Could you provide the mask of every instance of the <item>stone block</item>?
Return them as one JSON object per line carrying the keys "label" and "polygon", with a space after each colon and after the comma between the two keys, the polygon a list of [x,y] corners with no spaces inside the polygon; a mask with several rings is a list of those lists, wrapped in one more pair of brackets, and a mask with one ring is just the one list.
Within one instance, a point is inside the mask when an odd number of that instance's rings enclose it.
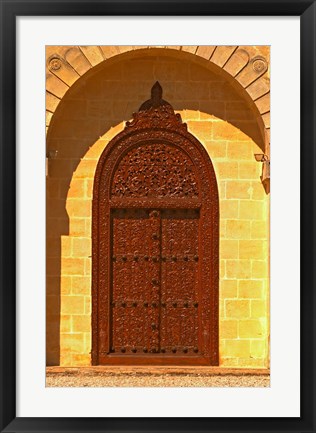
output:
{"label": "stone block", "polygon": [[54,365],[67,366],[72,366],[72,353],[67,351],[66,353],[64,350],[60,353],[58,362],[53,364]]}
{"label": "stone block", "polygon": [[228,121],[243,120],[253,120],[254,116],[253,112],[248,105],[248,104],[242,101],[228,101],[226,104],[226,117]]}
{"label": "stone block", "polygon": [[68,180],[74,168],[74,164],[73,160],[69,159],[63,159],[55,158],[57,159],[50,160],[48,165],[48,169],[49,177],[52,178],[57,178],[61,179],[65,178]]}
{"label": "stone block", "polygon": [[239,323],[239,328],[238,335],[239,333],[239,338],[262,338],[264,333],[262,327],[260,320],[240,320]]}
{"label": "stone block", "polygon": [[257,80],[249,86],[248,86],[246,90],[254,101],[266,94],[270,91],[270,80],[265,76]]}
{"label": "stone block", "polygon": [[91,316],[89,315],[73,315],[72,318],[72,332],[90,332],[91,330]]}
{"label": "stone block", "polygon": [[72,357],[72,366],[77,367],[83,367],[90,366],[91,364],[91,355],[89,354],[73,354]]}
{"label": "stone block", "polygon": [[212,56],[211,61],[216,64],[222,68],[231,56],[236,49],[238,47],[234,46],[217,46]]}
{"label": "stone block", "polygon": [[53,294],[55,295],[46,295],[46,312],[47,316],[53,317],[58,315],[60,307],[60,300],[58,294]]}
{"label": "stone block", "polygon": [[80,46],[80,48],[92,66],[95,66],[100,63],[104,60],[103,56],[102,51],[99,47],[100,46]]}
{"label": "stone block", "polygon": [[79,275],[79,276],[84,274],[84,259],[82,258],[73,258],[67,257],[62,259],[61,266],[61,274],[64,276]]}
{"label": "stone block", "polygon": [[[61,57],[57,56],[59,57],[57,61],[60,66],[59,68],[51,70],[51,65],[49,62],[48,67],[53,74],[59,78],[70,87],[78,80],[80,76],[74,68],[67,62]],[[53,57],[55,57],[54,54]],[[55,61],[57,60],[52,60]]]}
{"label": "stone block", "polygon": [[265,255],[266,253],[264,248],[264,244],[262,240],[239,240],[239,258],[242,259],[251,259],[251,260],[255,259],[262,260],[266,258]]}
{"label": "stone block", "polygon": [[48,125],[50,124],[53,114],[52,112],[46,110],[46,126],[50,126]]}
{"label": "stone block", "polygon": [[100,48],[102,52],[105,59],[107,59],[119,54],[120,53],[119,48],[118,46],[100,46]]}
{"label": "stone block", "polygon": [[237,49],[232,55],[227,62],[224,67],[224,68],[228,73],[234,77],[248,64],[249,60],[249,55],[246,50],[242,49]]}
{"label": "stone block", "polygon": [[227,149],[227,158],[240,161],[245,160],[254,160],[254,155],[253,146],[251,142],[249,141],[248,143],[242,142],[234,141],[232,142],[228,142]]}
{"label": "stone block", "polygon": [[60,272],[60,261],[59,257],[46,257],[46,275],[51,276],[58,276]]}
{"label": "stone block", "polygon": [[62,314],[60,317],[60,332],[65,333],[70,333],[71,331],[71,316],[69,315]]}
{"label": "stone block", "polygon": [[61,314],[67,315],[80,314],[78,315],[84,314],[84,296],[76,296],[72,295],[70,296],[66,295],[62,295],[61,298]]}
{"label": "stone block", "polygon": [[195,54],[196,51],[198,47],[196,46],[191,45],[189,46],[182,46],[181,50],[187,52],[194,54]]}
{"label": "stone block", "polygon": [[68,198],[66,206],[67,212],[70,218],[71,217],[82,218],[91,216],[91,200],[87,200],[69,199]]}
{"label": "stone block", "polygon": [[84,75],[91,67],[91,65],[87,59],[83,54],[79,47],[71,47],[65,52],[64,56],[66,60],[76,71],[79,75]]}
{"label": "stone block", "polygon": [[[223,162],[215,161],[214,166],[217,178],[218,179],[224,180],[229,179],[234,179],[238,178],[238,163],[236,162],[229,162],[227,161]],[[225,152],[226,150],[226,145],[225,147]],[[207,147],[208,149],[208,145],[206,145]],[[211,155],[211,150],[210,153]]]}
{"label": "stone block", "polygon": [[210,140],[212,136],[212,130],[213,122],[205,121],[187,121],[189,133],[190,132],[196,136],[199,140],[204,141]]}
{"label": "stone block", "polygon": [[250,354],[252,358],[261,358],[265,359],[266,357],[266,346],[267,344],[265,340],[252,340],[251,343],[250,350]]}
{"label": "stone block", "polygon": [[221,339],[233,339],[237,338],[238,330],[238,321],[236,320],[224,320],[220,322],[219,333]]}
{"label": "stone block", "polygon": [[251,317],[254,318],[266,318],[267,312],[267,301],[263,300],[252,300],[251,303]]}
{"label": "stone block", "polygon": [[266,257],[266,260],[254,260],[252,263],[252,278],[259,278],[257,279],[264,278],[268,278],[269,274],[268,273],[268,257]]}
{"label": "stone block", "polygon": [[51,217],[47,216],[46,223],[46,231],[47,235],[49,233],[51,237],[55,236],[58,232],[58,235],[65,233],[68,233],[69,226],[67,217],[66,216],[66,212],[61,218]]}
{"label": "stone block", "polygon": [[62,235],[61,238],[61,256],[64,257],[70,257],[72,254],[72,238],[68,236],[64,235]]}
{"label": "stone block", "polygon": [[90,276],[91,274],[91,257],[87,258],[85,258],[85,275]]}
{"label": "stone block", "polygon": [[222,279],[220,282],[220,298],[223,299],[232,298],[236,298],[237,296],[237,280],[232,280]]}
{"label": "stone block", "polygon": [[74,177],[78,178],[82,178],[86,179],[89,178],[93,179],[94,177],[95,172],[97,164],[97,159],[84,159],[80,161],[80,163],[76,169],[75,174],[74,172]]}
{"label": "stone block", "polygon": [[229,278],[233,279],[234,278],[238,279],[242,278],[244,279],[251,278],[251,261],[249,260],[232,260],[228,259],[230,260],[226,260],[226,277]]}
{"label": "stone block", "polygon": [[178,61],[172,62],[165,62],[162,60],[161,62],[154,64],[154,72],[155,76],[159,78],[162,82],[167,81],[185,81],[189,80],[189,63],[184,63],[180,69]]}
{"label": "stone block", "polygon": [[220,260],[220,267],[219,271],[220,275],[220,279],[221,279],[225,278],[226,274],[226,269],[225,264],[226,266],[226,261],[224,260]]}
{"label": "stone block", "polygon": [[216,46],[198,46],[198,47],[195,54],[198,56],[202,57],[208,60],[210,59],[212,55],[215,50]]}
{"label": "stone block", "polygon": [[259,181],[262,170],[261,164],[254,160],[251,162],[247,162],[241,161],[243,162],[238,162],[238,175],[239,179],[257,180]]}
{"label": "stone block", "polygon": [[265,211],[265,207],[263,203],[259,201],[245,200],[240,200],[239,207],[239,217],[243,219],[258,220],[265,220],[267,216]]}
{"label": "stone block", "polygon": [[236,77],[237,81],[245,88],[255,81],[265,73],[266,71],[263,69],[259,71],[254,69],[252,62],[250,62]]}
{"label": "stone block", "polygon": [[238,298],[243,299],[241,298],[252,299],[258,299],[262,298],[263,292],[263,287],[262,280],[251,280],[247,279],[249,280],[239,280],[238,283]]}
{"label": "stone block", "polygon": [[71,288],[72,284],[71,280],[71,276],[61,276],[60,279],[60,294],[63,295],[70,295],[71,293]]}
{"label": "stone block", "polygon": [[261,115],[270,111],[270,92],[269,92],[255,101],[255,103],[260,113]]}
{"label": "stone block", "polygon": [[268,221],[251,221],[251,238],[254,239],[263,239],[267,240],[269,235],[269,225]]}
{"label": "stone block", "polygon": [[[256,182],[252,181],[251,184],[252,190],[252,194],[251,198],[254,200],[264,200],[268,201],[269,198],[266,193],[263,185],[259,177],[258,178]],[[260,167],[260,177],[262,173],[262,167]]]}
{"label": "stone block", "polygon": [[56,178],[52,178],[48,177],[46,179],[46,195],[48,201],[51,198],[60,198],[60,180]]}
{"label": "stone block", "polygon": [[[67,198],[75,198],[80,199],[84,198],[85,194],[84,193],[84,180],[82,179],[72,179],[67,193]],[[66,190],[66,185],[62,188],[65,188]],[[66,182],[69,184],[69,183],[67,180]]]}
{"label": "stone block", "polygon": [[60,277],[58,276],[46,276],[46,295],[55,295],[59,296],[60,290]]}
{"label": "stone block", "polygon": [[229,239],[250,239],[250,221],[248,220],[227,220],[226,223],[226,238]]}
{"label": "stone block", "polygon": [[221,240],[220,243],[220,257],[223,259],[238,259],[239,249],[238,242],[240,241],[236,240]]}
{"label": "stone block", "polygon": [[264,359],[255,358],[251,358],[251,356],[246,357],[248,358],[239,358],[238,361],[238,367],[255,368],[262,368],[267,367],[266,363]]}
{"label": "stone block", "polygon": [[261,116],[264,124],[265,126],[265,128],[270,128],[270,112],[266,113]]}
{"label": "stone block", "polygon": [[46,110],[48,110],[53,113],[54,113],[61,99],[51,93],[47,92],[46,93]]}
{"label": "stone block", "polygon": [[232,339],[230,340],[226,340],[225,343],[225,348],[224,350],[225,356],[238,357],[249,357],[250,351],[250,341],[248,340],[236,340]]}
{"label": "stone block", "polygon": [[251,195],[251,185],[249,181],[238,181],[228,180],[226,183],[226,198],[229,199],[250,199]]}
{"label": "stone block", "polygon": [[238,365],[238,358],[225,357],[221,357],[220,360],[220,366],[223,367],[237,367]]}
{"label": "stone block", "polygon": [[[214,160],[220,158],[226,158],[227,154],[227,143],[224,141],[211,141],[207,140],[206,142],[205,140],[205,146],[208,152],[211,159],[212,160]],[[229,165],[229,163],[223,163],[221,169],[224,170],[223,166],[224,164]],[[225,179],[225,177],[220,177],[219,175],[219,179]],[[206,135],[205,137],[210,137],[210,135]],[[211,130],[211,128],[208,129]],[[226,172],[227,174],[227,169]]]}
{"label": "stone block", "polygon": [[84,339],[85,349],[85,353],[91,353],[92,345],[91,331],[89,332],[84,333]]}
{"label": "stone block", "polygon": [[72,248],[72,256],[75,257],[87,257],[91,256],[91,238],[85,238],[75,237],[74,239],[73,237]]}
{"label": "stone block", "polygon": [[69,86],[67,85],[61,80],[54,75],[50,73],[46,73],[46,90],[53,95],[60,99],[62,99],[65,94],[69,88]]}
{"label": "stone block", "polygon": [[72,236],[86,236],[88,232],[87,233],[86,226],[86,218],[76,218],[72,217],[69,222],[69,234]]}
{"label": "stone block", "polygon": [[84,313],[87,314],[91,314],[91,297],[89,296],[85,296],[84,305]]}
{"label": "stone block", "polygon": [[225,303],[225,317],[228,318],[245,319],[250,317],[250,301],[246,300],[226,300]]}
{"label": "stone block", "polygon": [[91,277],[89,276],[74,276],[72,277],[71,292],[73,295],[90,295],[91,293]]}
{"label": "stone block", "polygon": [[61,333],[60,336],[60,343],[61,353],[65,354],[67,352],[72,354],[72,355],[76,353],[81,354],[85,353],[84,352],[84,335],[81,333],[73,334],[75,333]]}
{"label": "stone block", "polygon": [[228,122],[220,121],[216,121],[218,122],[212,122],[214,123],[213,132],[213,139],[218,140],[226,140],[233,141],[235,145],[236,140],[237,141],[250,141],[248,136],[237,127]]}
{"label": "stone block", "polygon": [[238,200],[220,200],[220,215],[221,219],[236,219],[238,218],[238,214],[239,204]]}

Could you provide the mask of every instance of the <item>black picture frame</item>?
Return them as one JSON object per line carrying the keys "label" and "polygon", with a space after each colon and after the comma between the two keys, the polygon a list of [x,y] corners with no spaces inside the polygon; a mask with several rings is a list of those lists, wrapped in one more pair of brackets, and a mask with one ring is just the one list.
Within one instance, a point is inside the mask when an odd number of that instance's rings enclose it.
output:
{"label": "black picture frame", "polygon": [[[140,431],[171,432],[176,431],[207,432],[315,432],[315,325],[316,309],[314,257],[315,239],[315,124],[316,28],[316,1],[292,0],[219,0],[215,1],[205,0],[134,1],[78,0],[59,1],[29,0],[0,0],[1,56],[1,145],[0,149],[1,207],[0,255],[1,289],[0,307],[1,311],[0,420],[1,432],[136,432]],[[116,15],[135,16],[206,16],[299,16],[301,27],[301,177],[301,324],[301,417],[295,418],[118,418],[16,418],[16,293],[16,150],[15,146],[16,128],[15,118],[16,104],[16,16],[76,16]],[[290,173],[292,160],[288,159],[289,175],[286,187],[291,187]]]}

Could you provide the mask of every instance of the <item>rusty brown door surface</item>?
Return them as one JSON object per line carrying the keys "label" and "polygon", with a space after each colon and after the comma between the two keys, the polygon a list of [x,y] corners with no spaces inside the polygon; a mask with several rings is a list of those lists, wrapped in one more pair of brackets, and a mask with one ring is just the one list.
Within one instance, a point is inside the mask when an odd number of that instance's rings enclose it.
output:
{"label": "rusty brown door surface", "polygon": [[95,177],[93,200],[92,243],[93,284],[92,289],[92,364],[214,365],[218,365],[218,257],[219,217],[217,184],[213,166],[203,146],[187,129],[168,103],[159,99],[146,101],[131,122],[127,122],[125,129],[108,144],[99,161]]}
{"label": "rusty brown door surface", "polygon": [[177,210],[171,209],[121,209],[112,211],[113,254],[112,259],[112,279],[110,324],[111,330],[110,353],[128,356],[151,354],[162,355],[166,358],[196,356],[199,351],[199,284],[198,269],[199,211],[190,209]]}

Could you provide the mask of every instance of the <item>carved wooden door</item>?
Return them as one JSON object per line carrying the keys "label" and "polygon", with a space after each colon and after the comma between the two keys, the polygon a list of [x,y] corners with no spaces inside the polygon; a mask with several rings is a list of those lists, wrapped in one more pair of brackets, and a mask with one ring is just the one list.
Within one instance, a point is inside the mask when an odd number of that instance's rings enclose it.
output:
{"label": "carved wooden door", "polygon": [[198,266],[199,211],[190,209],[179,210],[167,209],[136,209],[112,210],[113,254],[112,259],[111,322],[110,353],[115,354],[167,354],[172,357],[196,355],[199,351],[199,324],[198,309],[199,289]]}
{"label": "carved wooden door", "polygon": [[131,123],[127,123],[125,130],[112,140],[100,158],[95,178],[93,205],[93,343],[92,358],[93,364],[218,365],[218,198],[215,174],[210,160],[201,144],[188,132],[179,115],[175,114],[171,106],[153,91],[151,99],[143,104]]}

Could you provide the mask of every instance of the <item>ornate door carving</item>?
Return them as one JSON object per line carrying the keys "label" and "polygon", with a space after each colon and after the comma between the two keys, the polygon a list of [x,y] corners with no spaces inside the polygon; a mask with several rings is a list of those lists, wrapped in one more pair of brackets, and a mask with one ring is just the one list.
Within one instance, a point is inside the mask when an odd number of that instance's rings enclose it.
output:
{"label": "ornate door carving", "polygon": [[163,100],[161,87],[157,82],[152,89],[152,97],[141,106],[131,122],[127,122],[125,129],[112,140],[103,152],[96,171],[93,201],[93,269],[92,358],[93,364],[218,365],[218,197],[216,179],[212,164],[201,143],[191,134],[169,103]]}

